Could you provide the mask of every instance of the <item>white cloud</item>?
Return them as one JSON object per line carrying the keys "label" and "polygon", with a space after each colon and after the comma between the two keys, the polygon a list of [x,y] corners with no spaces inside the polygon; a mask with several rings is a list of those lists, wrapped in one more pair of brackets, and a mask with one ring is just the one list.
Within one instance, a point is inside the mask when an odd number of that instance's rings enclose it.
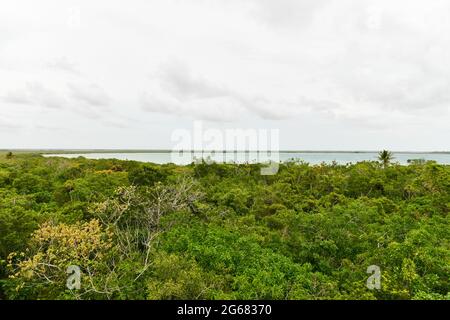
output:
{"label": "white cloud", "polygon": [[[73,5],[58,1],[43,0],[38,2],[19,0],[1,6],[0,19],[0,110],[15,122],[27,125],[40,121],[51,127],[50,121],[64,124],[74,135],[71,141],[74,146],[83,144],[85,139],[75,134],[90,123],[93,142],[104,147],[112,141],[131,143],[124,136],[136,134],[136,144],[147,148],[154,144],[143,136],[159,136],[158,142],[170,148],[170,131],[186,125],[193,119],[215,120],[217,126],[222,122],[261,127],[268,123],[281,129],[285,148],[302,148],[306,146],[361,148],[353,139],[366,140],[366,149],[373,149],[383,143],[405,149],[450,149],[448,123],[450,119],[450,37],[449,2],[444,0],[376,0],[207,0],[135,0],[131,6],[119,1],[80,1]],[[17,141],[18,145],[32,144],[38,148],[44,139],[56,147],[64,144],[60,135],[42,136],[37,132],[28,136],[12,135],[9,141]],[[45,112],[20,113],[20,105],[40,106]],[[424,137],[423,128],[429,128],[425,137],[434,137],[431,144]],[[308,136],[311,141],[299,141],[297,136]],[[108,138],[102,138],[102,132],[108,131]],[[336,132],[348,132],[345,138]],[[325,130],[335,130],[331,136]],[[407,132],[408,139],[401,138]]]}

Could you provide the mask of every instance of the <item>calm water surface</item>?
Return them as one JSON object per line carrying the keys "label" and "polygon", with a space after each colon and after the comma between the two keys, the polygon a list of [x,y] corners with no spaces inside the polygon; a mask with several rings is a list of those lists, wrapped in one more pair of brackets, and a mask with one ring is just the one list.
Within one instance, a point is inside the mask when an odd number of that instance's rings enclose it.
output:
{"label": "calm water surface", "polygon": [[[254,152],[218,152],[214,153],[208,152],[203,153],[199,152],[181,152],[161,152],[157,153],[91,153],[69,154],[46,154],[45,156],[50,157],[54,156],[70,158],[84,157],[90,159],[108,159],[131,160],[145,162],[150,162],[160,164],[173,163],[182,165],[187,164],[199,159],[210,159],[217,162],[230,162],[243,163],[247,162],[251,163],[266,162],[270,159],[274,161],[302,160],[311,164],[328,163],[335,161],[340,164],[353,163],[361,161],[373,161],[377,160],[377,153],[365,152],[350,152],[346,153],[340,152],[336,153],[330,152],[309,152],[305,153],[299,152],[285,152],[268,154],[265,152],[260,153]],[[433,160],[442,164],[450,164],[450,154],[434,153],[394,153],[394,162],[398,162],[401,164],[407,164],[409,159],[416,159]]]}

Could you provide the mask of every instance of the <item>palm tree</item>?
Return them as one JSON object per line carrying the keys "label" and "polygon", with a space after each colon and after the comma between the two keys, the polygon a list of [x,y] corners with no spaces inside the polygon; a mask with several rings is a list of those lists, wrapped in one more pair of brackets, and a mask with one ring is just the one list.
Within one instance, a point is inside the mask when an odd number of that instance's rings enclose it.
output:
{"label": "palm tree", "polygon": [[378,160],[382,162],[383,166],[386,168],[394,158],[392,152],[385,150],[378,152]]}

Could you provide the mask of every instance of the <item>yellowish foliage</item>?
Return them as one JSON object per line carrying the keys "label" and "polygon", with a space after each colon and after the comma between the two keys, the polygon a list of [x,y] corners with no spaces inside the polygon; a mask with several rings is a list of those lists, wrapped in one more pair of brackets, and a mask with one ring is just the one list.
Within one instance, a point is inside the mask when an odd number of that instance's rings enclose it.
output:
{"label": "yellowish foliage", "polygon": [[87,264],[95,269],[95,265],[102,261],[105,255],[112,246],[112,234],[108,232],[103,231],[100,222],[95,219],[88,222],[71,225],[63,224],[54,225],[50,223],[46,223],[33,233],[30,243],[31,250],[21,254],[13,253],[9,255],[9,267],[14,270],[11,278],[22,278],[26,279],[41,278],[50,282],[54,279],[65,277],[65,271],[68,266],[73,264],[78,265],[82,268]]}

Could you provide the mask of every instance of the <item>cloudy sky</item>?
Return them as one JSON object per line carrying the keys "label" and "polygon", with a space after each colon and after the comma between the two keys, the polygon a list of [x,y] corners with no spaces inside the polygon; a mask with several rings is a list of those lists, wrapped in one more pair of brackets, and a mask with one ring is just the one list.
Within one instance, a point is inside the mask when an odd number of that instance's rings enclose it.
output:
{"label": "cloudy sky", "polygon": [[279,129],[281,149],[320,150],[450,150],[450,0],[218,0],[34,1],[15,0],[2,3],[0,10],[0,148],[172,148],[171,135],[175,129],[192,128],[193,120],[203,120],[205,127],[222,129],[229,128]]}

